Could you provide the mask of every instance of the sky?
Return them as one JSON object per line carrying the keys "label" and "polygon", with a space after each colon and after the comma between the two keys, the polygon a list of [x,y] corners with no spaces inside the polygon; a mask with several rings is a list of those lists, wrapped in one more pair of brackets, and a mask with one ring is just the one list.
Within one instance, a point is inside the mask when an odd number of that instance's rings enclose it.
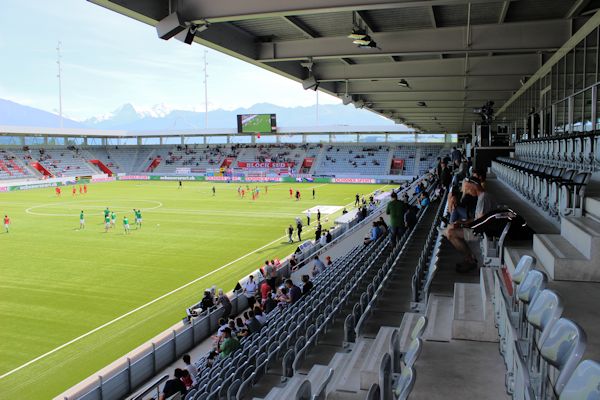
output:
{"label": "sky", "polygon": [[[126,103],[132,103],[136,108],[147,109],[161,104],[170,109],[205,110],[203,60],[205,48],[197,44],[189,46],[175,39],[167,41],[158,38],[155,28],[83,0],[3,0],[0,19],[0,98],[52,112],[58,113],[57,42],[61,42],[63,116],[77,120],[107,114]],[[316,92],[303,90],[301,84],[215,51],[208,49],[208,110],[221,108],[229,110],[266,102],[288,107],[313,105],[316,101]],[[339,99],[320,92],[319,104],[340,104]]]}

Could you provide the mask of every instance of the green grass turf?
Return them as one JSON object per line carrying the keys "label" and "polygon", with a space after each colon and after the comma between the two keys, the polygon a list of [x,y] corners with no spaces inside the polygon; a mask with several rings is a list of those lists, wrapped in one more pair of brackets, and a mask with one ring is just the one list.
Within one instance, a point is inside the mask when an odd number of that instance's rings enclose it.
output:
{"label": "green grass turf", "polygon": [[[0,380],[0,398],[46,399],[55,396],[176,323],[184,316],[184,309],[200,299],[203,290],[213,285],[231,290],[239,278],[259,267],[263,260],[289,255],[295,248],[282,238],[288,225],[307,208],[318,205],[345,205],[353,202],[355,192],[366,194],[384,186],[378,185],[293,184],[304,194],[300,202],[289,199],[289,184],[270,184],[266,196],[262,183],[260,200],[238,199],[237,184],[216,184],[217,196],[212,196],[210,183],[185,182],[181,191],[175,182],[115,182],[91,185],[87,195],[72,197],[69,188],[64,188],[62,198],[56,198],[53,188],[0,194],[0,214],[8,213],[12,219],[11,232],[0,234],[0,373],[1,375],[85,333],[223,265],[270,243],[267,247],[198,282],[80,340]],[[127,213],[133,228],[133,207],[143,209],[144,226],[127,236],[123,233],[121,219]],[[102,210],[107,206],[117,211],[117,228],[104,234]],[[79,230],[79,210],[86,212],[86,229]],[[313,201],[309,193],[312,187],[316,188],[317,198]],[[312,230],[304,237],[313,238]]]}

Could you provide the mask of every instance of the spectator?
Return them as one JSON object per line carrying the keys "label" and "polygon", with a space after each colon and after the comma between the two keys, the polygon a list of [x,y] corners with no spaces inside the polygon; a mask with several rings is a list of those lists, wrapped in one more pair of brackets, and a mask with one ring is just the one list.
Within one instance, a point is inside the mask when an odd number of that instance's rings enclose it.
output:
{"label": "spectator", "polygon": [[406,211],[405,204],[399,201],[397,194],[398,193],[392,192],[391,197],[392,200],[387,204],[386,214],[390,215],[390,229],[392,236],[392,241],[396,242],[402,235],[404,231],[404,215]]}
{"label": "spectator", "polygon": [[248,280],[245,284],[243,289],[243,293],[245,297],[246,297],[248,302],[248,306],[251,308],[253,307],[256,301],[256,297],[255,299],[256,293],[258,288],[256,282],[255,284],[253,275],[249,275]]}
{"label": "spectator", "polygon": [[185,385],[181,379],[183,376],[183,370],[176,368],[174,372],[174,378],[166,381],[164,386],[163,391],[158,400],[165,400],[179,392],[183,397],[187,391]]}
{"label": "spectator", "polygon": [[231,331],[228,327],[223,330],[224,339],[220,346],[220,357],[225,358],[229,356],[236,350],[240,347],[239,341],[231,335]]}
{"label": "spectator", "polygon": [[185,368],[189,373],[192,378],[193,383],[194,385],[197,383],[196,378],[197,373],[198,373],[197,369],[195,365],[191,363],[191,358],[189,354],[184,354],[186,355],[183,355],[182,359],[185,365]]}
{"label": "spectator", "polygon": [[328,229],[326,232],[326,243],[330,243],[332,240],[332,236],[330,231]]}
{"label": "spectator", "polygon": [[325,263],[327,268],[330,268],[328,267],[332,266],[333,262],[332,261],[331,256],[326,256],[326,261]]}
{"label": "spectator", "polygon": [[[222,289],[218,290],[217,304],[222,306],[223,308],[223,318],[227,319],[230,315],[232,310],[232,306],[231,302],[229,298],[226,294],[224,294]],[[194,376],[193,373],[192,376]]]}
{"label": "spectator", "polygon": [[408,206],[408,207],[404,216],[404,222],[405,226],[408,230],[412,230],[415,226],[417,222],[417,214],[418,210],[417,207],[413,206]]}
{"label": "spectator", "polygon": [[325,267],[324,263],[320,260],[318,255],[316,255],[313,260],[314,260],[313,264],[312,275],[314,277],[323,272],[324,272],[325,268]]}
{"label": "spectator", "polygon": [[378,221],[378,224],[383,233],[387,233],[388,229],[388,226],[383,217],[380,217]]}
{"label": "spectator", "polygon": [[321,236],[322,230],[321,224],[319,222],[315,231],[315,243],[319,242]]}
{"label": "spectator", "polygon": [[454,146],[451,153],[451,160],[453,164],[458,165],[459,165],[462,160],[462,154],[460,150],[458,150],[456,146]]}
{"label": "spectator", "polygon": [[181,380],[185,386],[186,388],[186,390],[188,390],[192,388],[194,384],[192,377],[187,369],[183,369],[182,372],[182,376]]}
{"label": "spectator", "polygon": [[267,314],[274,310],[277,306],[277,302],[275,299],[275,294],[276,293],[272,292],[271,293],[266,300],[263,306],[263,311]]}
{"label": "spectator", "polygon": [[427,207],[430,203],[429,193],[425,191],[426,192],[422,192],[420,198],[420,207],[423,208]]}
{"label": "spectator", "polygon": [[250,310],[249,312],[248,310],[248,318],[245,322],[246,327],[247,327],[250,334],[261,332],[260,331],[262,324],[256,319],[254,311]]}
{"label": "spectator", "polygon": [[452,174],[446,162],[442,160],[441,165],[440,178],[440,182],[444,190],[448,190],[446,189],[451,185],[452,179]]}
{"label": "spectator", "polygon": [[266,278],[268,281],[270,287],[273,288],[276,286],[278,263],[277,263],[273,260],[271,260],[270,267],[267,275]]}
{"label": "spectator", "polygon": [[261,325],[261,326],[265,324],[267,322],[266,317],[263,313],[262,309],[258,306],[255,306],[254,309],[254,315],[256,319]]}
{"label": "spectator", "polygon": [[302,278],[303,285],[302,286],[302,295],[306,295],[307,294],[311,291],[314,286],[312,282],[310,281],[310,277],[307,275],[303,275]]}
{"label": "spectator", "polygon": [[327,243],[327,236],[326,232],[327,231],[323,232],[319,240],[319,244],[322,246],[326,245]]}
{"label": "spectator", "polygon": [[269,296],[272,291],[272,287],[270,286],[268,281],[264,281],[261,285],[260,287],[261,299],[261,303],[264,304],[264,303]]}
{"label": "spectator", "polygon": [[288,234],[288,239],[289,243],[293,243],[293,235],[294,229],[292,225],[290,224],[287,230]]}
{"label": "spectator", "polygon": [[292,254],[289,260],[290,269],[293,271],[296,271],[298,264],[298,263],[295,257],[295,254]]}
{"label": "spectator", "polygon": [[277,301],[277,305],[281,307],[284,307],[288,305],[289,301],[288,291],[287,287],[282,287],[284,288],[278,289],[275,299]]}
{"label": "spectator", "polygon": [[201,301],[201,307],[202,311],[205,311],[214,306],[214,301],[210,291],[208,290],[204,290],[204,295]]}
{"label": "spectator", "polygon": [[[470,219],[462,223],[457,222],[449,226],[444,233],[446,237],[459,252],[463,255],[464,259],[463,263],[455,265],[457,272],[464,273],[477,269],[477,261],[467,242],[473,240],[474,236],[472,231],[469,227]],[[484,189],[477,178],[472,178],[466,180],[463,186],[464,192],[477,197],[477,201],[475,215],[475,220],[496,209],[495,201]]]}
{"label": "spectator", "polygon": [[346,208],[343,208],[342,213],[342,215],[349,213],[348,212]]}
{"label": "spectator", "polygon": [[299,300],[302,294],[302,293],[299,287],[294,284],[291,279],[287,279],[285,283],[287,288],[288,288],[289,294],[289,304],[293,304]]}

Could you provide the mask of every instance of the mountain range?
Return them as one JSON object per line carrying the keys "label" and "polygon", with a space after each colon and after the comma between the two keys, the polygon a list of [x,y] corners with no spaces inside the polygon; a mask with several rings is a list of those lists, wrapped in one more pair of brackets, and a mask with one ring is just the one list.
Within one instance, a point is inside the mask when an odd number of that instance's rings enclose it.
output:
{"label": "mountain range", "polygon": [[[170,109],[167,105],[157,105],[149,109],[142,109],[128,103],[121,106],[109,114],[96,116],[83,121],[79,121],[63,118],[63,127],[68,128],[82,128],[136,130],[163,130],[200,129],[205,128],[205,113],[196,111]],[[303,127],[317,125],[316,116],[316,106],[283,107],[267,103],[259,103],[247,108],[238,108],[232,111],[219,109],[208,112],[208,129],[229,128],[236,128],[237,124],[236,119],[236,114],[272,113],[276,114],[277,126],[292,127]],[[40,127],[59,127],[61,121],[57,115],[46,111],[23,105],[8,100],[0,99],[0,125],[6,125]],[[319,105],[319,125],[325,126],[332,125],[364,126],[369,125],[393,125],[393,122],[366,110],[356,109],[352,106],[339,105]]]}

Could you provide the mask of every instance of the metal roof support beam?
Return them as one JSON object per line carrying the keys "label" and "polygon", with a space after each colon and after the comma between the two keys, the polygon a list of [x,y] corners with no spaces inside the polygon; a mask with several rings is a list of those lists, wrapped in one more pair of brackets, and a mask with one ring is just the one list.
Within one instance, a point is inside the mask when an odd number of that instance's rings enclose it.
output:
{"label": "metal roof support beam", "polygon": [[[330,63],[320,64],[316,63],[313,71],[318,74],[319,79],[323,81],[334,80],[352,80],[391,79],[427,77],[450,77],[463,76],[465,59],[453,58],[455,59],[407,61],[391,63],[387,62],[363,64],[358,64],[350,66],[338,65]],[[470,76],[532,75],[538,68],[538,56],[534,54],[525,54],[521,55],[512,55],[488,57],[470,57],[468,72]]]}
{"label": "metal roof support beam", "polygon": [[[379,10],[438,5],[449,5],[466,4],[466,0],[326,0],[305,0],[301,1],[289,0],[255,0],[251,1],[245,0],[229,0],[225,1],[205,0],[180,0],[180,6],[178,10],[188,21],[216,23],[261,18],[288,16],[298,16],[322,13]],[[471,3],[494,3],[498,0],[470,0]],[[117,0],[123,2],[127,0]]]}
{"label": "metal roof support beam", "polygon": [[437,23],[433,6],[429,6],[428,9],[429,14],[432,26],[433,29],[437,28]]}
{"label": "metal roof support beam", "polygon": [[[570,20],[555,20],[505,24],[476,25],[471,27],[472,45],[466,50],[464,46],[465,28],[461,27],[430,29],[372,34],[373,39],[378,43],[380,49],[370,49],[358,48],[347,37],[329,37],[316,39],[287,41],[258,44],[258,60],[266,62],[280,60],[301,60],[311,57],[315,59],[391,56],[395,55],[436,54],[444,53],[463,54],[469,52],[525,52],[554,51],[559,48],[569,39],[571,26]],[[525,36],[528,40],[524,41]]]}
{"label": "metal roof support beam", "polygon": [[356,11],[356,14],[362,23],[362,27],[363,25],[369,32],[374,33],[375,31],[371,22],[364,11]]}
{"label": "metal roof support beam", "polygon": [[569,10],[565,16],[566,19],[570,19],[578,16],[587,6],[590,2],[590,0],[575,0],[573,5]]}
{"label": "metal roof support beam", "polygon": [[316,38],[320,36],[319,34],[318,34],[313,30],[301,21],[299,18],[291,16],[284,16],[283,19],[295,28],[297,29],[309,38]]}
{"label": "metal roof support beam", "polygon": [[500,24],[504,23],[510,5],[510,1],[506,0],[508,1],[504,1],[501,9],[498,21],[498,24]]}

